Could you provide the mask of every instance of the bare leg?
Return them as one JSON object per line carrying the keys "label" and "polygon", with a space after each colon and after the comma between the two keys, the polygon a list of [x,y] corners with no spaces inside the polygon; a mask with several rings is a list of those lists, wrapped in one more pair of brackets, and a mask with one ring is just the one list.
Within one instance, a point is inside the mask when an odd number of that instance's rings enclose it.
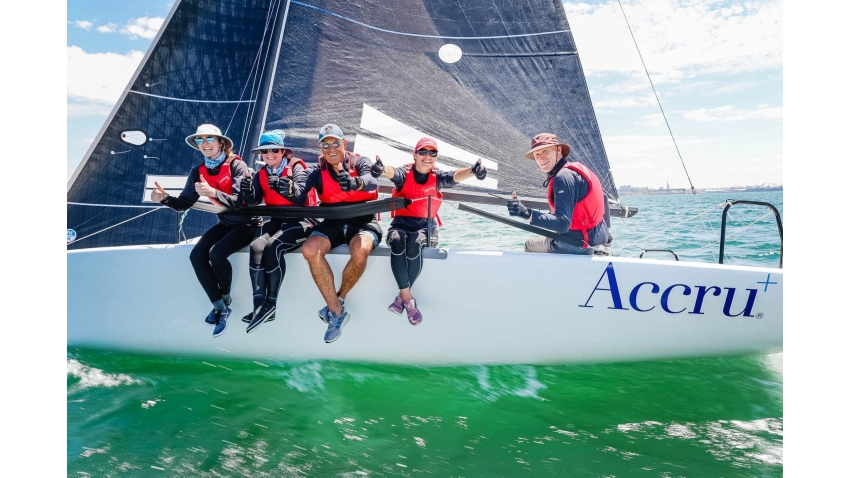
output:
{"label": "bare leg", "polygon": [[413,297],[410,291],[410,288],[404,288],[406,289],[401,289],[399,290],[399,294],[402,299],[402,300],[406,302],[411,300]]}
{"label": "bare leg", "polygon": [[314,235],[309,237],[302,246],[301,250],[304,257],[308,262],[312,276],[323,298],[326,302],[328,309],[336,314],[340,314],[342,310],[337,298],[335,291],[334,278],[332,270],[325,257],[331,248],[331,242],[325,237]]}
{"label": "bare leg", "polygon": [[345,299],[348,293],[354,286],[362,275],[365,270],[368,257],[372,249],[372,238],[359,234],[353,238],[349,244],[349,248],[351,256],[343,271],[342,283],[337,296]]}

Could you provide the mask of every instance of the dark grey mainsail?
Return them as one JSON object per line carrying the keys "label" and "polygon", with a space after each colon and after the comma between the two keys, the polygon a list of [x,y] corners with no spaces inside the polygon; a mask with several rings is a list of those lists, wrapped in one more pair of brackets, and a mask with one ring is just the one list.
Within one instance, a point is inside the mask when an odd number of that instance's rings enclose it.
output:
{"label": "dark grey mainsail", "polygon": [[[545,198],[544,175],[533,163],[522,157],[535,133],[553,132],[572,147],[571,159],[583,162],[598,174],[609,197],[618,198],[577,51],[561,2],[557,0],[444,0],[434,1],[368,0],[184,0],[177,2],[129,86],[68,185],[68,224],[80,238],[140,214],[140,209],[90,206],[81,204],[147,206],[153,179],[160,178],[179,191],[186,174],[201,158],[182,141],[201,123],[215,123],[234,140],[237,151],[251,166],[250,147],[261,129],[283,128],[296,155],[311,163],[317,159],[317,129],[329,121],[340,125],[356,151],[371,156],[378,153],[386,161],[409,161],[414,141],[425,134],[440,142],[441,164],[447,168],[466,166],[480,156],[489,166],[488,182],[464,187],[471,190]],[[162,209],[103,232],[69,247],[90,247],[175,242],[180,214]],[[212,215],[192,211],[182,221],[182,231],[188,238],[199,235],[216,220]]]}

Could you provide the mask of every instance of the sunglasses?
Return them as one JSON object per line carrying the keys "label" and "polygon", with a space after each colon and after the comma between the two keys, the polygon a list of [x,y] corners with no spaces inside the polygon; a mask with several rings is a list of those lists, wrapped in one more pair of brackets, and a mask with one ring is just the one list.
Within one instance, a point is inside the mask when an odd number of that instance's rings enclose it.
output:
{"label": "sunglasses", "polygon": [[265,154],[270,152],[276,154],[285,150],[281,149],[266,149],[264,150],[260,150],[260,151],[261,154]]}
{"label": "sunglasses", "polygon": [[437,157],[438,153],[437,151],[425,149],[421,149],[416,151],[416,155],[417,154],[421,156],[429,155],[432,157]]}
{"label": "sunglasses", "polygon": [[332,147],[336,149],[340,147],[341,143],[338,141],[334,141],[331,143],[321,142],[318,144],[322,147],[321,148],[326,150]]}
{"label": "sunglasses", "polygon": [[200,146],[201,145],[206,141],[208,143],[212,143],[214,142],[216,138],[214,137],[208,137],[204,138],[195,138],[195,140],[196,144]]}

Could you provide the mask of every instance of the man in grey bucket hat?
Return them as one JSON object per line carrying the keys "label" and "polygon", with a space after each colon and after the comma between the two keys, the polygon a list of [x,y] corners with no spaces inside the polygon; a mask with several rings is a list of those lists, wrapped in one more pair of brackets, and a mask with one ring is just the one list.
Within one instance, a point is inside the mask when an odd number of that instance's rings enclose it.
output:
{"label": "man in grey bucket hat", "polygon": [[525,252],[544,252],[587,255],[594,254],[608,254],[607,247],[612,239],[608,230],[610,219],[607,200],[600,181],[595,173],[582,163],[568,160],[571,149],[568,144],[560,142],[557,136],[551,133],[540,133],[531,140],[531,148],[523,157],[534,161],[546,175],[545,183],[550,211],[545,213],[529,209],[518,200],[515,191],[507,206],[510,215],[526,219],[533,225],[557,232],[566,237],[566,241],[557,241],[547,237],[540,236],[529,239],[525,244]]}

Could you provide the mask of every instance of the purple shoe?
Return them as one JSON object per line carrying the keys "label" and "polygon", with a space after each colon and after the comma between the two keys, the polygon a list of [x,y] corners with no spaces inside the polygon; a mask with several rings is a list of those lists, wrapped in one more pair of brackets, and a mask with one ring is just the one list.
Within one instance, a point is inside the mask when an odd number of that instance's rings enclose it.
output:
{"label": "purple shoe", "polygon": [[404,303],[399,294],[389,306],[388,306],[387,310],[395,314],[400,315],[404,309]]}
{"label": "purple shoe", "polygon": [[406,310],[408,319],[411,325],[417,325],[421,322],[423,317],[421,313],[416,306],[414,297],[410,301],[406,301],[403,305]]}

